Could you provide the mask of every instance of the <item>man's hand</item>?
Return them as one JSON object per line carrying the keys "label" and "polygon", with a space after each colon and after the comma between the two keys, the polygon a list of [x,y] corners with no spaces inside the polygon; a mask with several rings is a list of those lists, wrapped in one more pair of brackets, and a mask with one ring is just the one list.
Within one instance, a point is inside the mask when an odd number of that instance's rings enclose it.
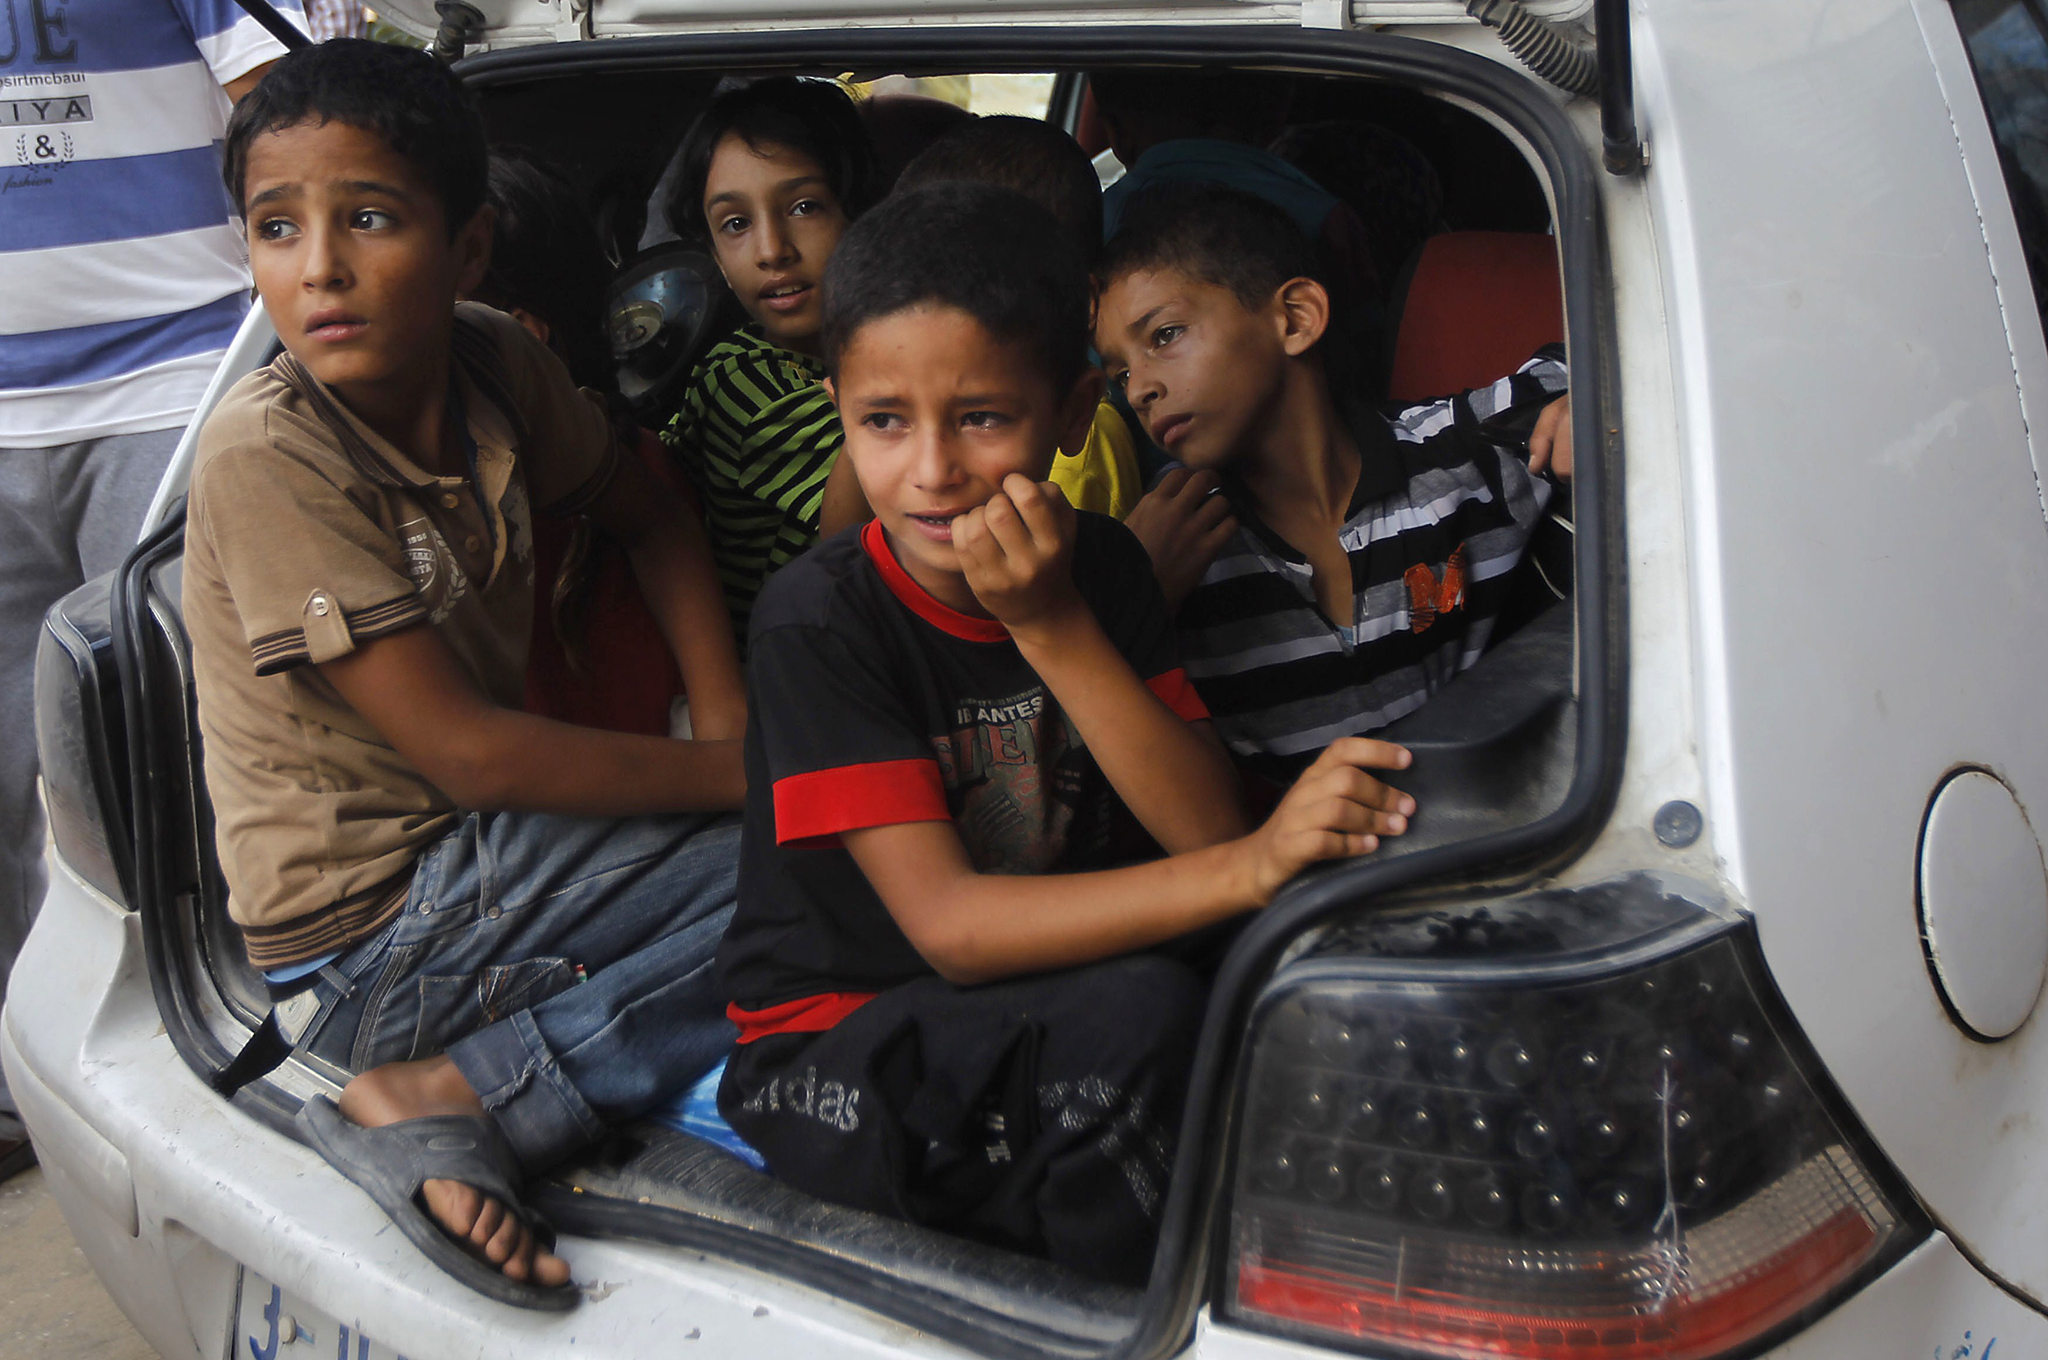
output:
{"label": "man's hand", "polygon": [[1570,480],[1573,472],[1573,443],[1570,398],[1568,394],[1552,402],[1542,410],[1532,431],[1529,443],[1529,468],[1532,473],[1542,473],[1547,466],[1558,480]]}
{"label": "man's hand", "polygon": [[1238,526],[1226,497],[1214,493],[1220,484],[1213,472],[1174,468],[1134,506],[1124,521],[1148,552],[1170,614],[1176,613]]}
{"label": "man's hand", "polygon": [[967,582],[977,598],[1013,634],[1054,628],[1075,609],[1086,609],[1072,580],[1070,564],[1076,529],[1075,512],[1056,483],[1036,483],[1014,472],[1004,479],[1003,488],[988,503],[957,518],[953,525],[953,543]]}
{"label": "man's hand", "polygon": [[1250,856],[1250,894],[1261,907],[1299,871],[1322,860],[1366,854],[1378,849],[1381,837],[1404,834],[1416,806],[1413,798],[1365,773],[1369,769],[1396,770],[1408,768],[1413,758],[1405,748],[1370,738],[1350,737],[1333,742],[1296,781],[1264,825],[1242,842]]}

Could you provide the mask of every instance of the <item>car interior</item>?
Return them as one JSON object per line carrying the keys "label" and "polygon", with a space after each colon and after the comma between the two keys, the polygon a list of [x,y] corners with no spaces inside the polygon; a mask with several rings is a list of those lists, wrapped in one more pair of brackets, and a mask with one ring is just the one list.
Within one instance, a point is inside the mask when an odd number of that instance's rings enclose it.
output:
{"label": "car interior", "polygon": [[[1476,112],[1394,80],[1302,75],[1283,149],[1353,207],[1367,227],[1384,277],[1389,400],[1410,403],[1490,381],[1514,369],[1539,345],[1565,339],[1563,292],[1550,189],[1519,146]],[[828,1290],[898,1320],[992,1355],[1100,1354],[1133,1332],[1142,1297],[1015,1254],[809,1198],[681,1130],[648,1122],[629,1127],[534,1190],[535,1205],[567,1233],[621,1237],[711,1252]],[[138,847],[132,864],[120,833],[101,873],[117,884],[153,879],[168,907],[147,930],[156,989],[217,1072],[270,1007],[228,916],[201,773],[191,677],[178,612],[180,568],[175,521],[120,574],[64,601],[51,630],[61,644],[44,685],[68,690],[105,805],[100,813]],[[680,242],[642,248],[649,198],[673,148],[720,78],[712,71],[637,67],[598,78],[579,74],[491,82],[479,96],[493,142],[535,149],[563,165],[585,190],[618,273],[607,303],[624,395],[651,416],[734,317],[715,268]],[[1574,781],[1580,713],[1571,498],[1559,496],[1484,659],[1424,708],[1381,734],[1416,751],[1406,784],[1422,808],[1412,833],[1379,852],[1391,859],[1537,821],[1557,809]],[[234,1099],[276,1127],[307,1092],[335,1089],[347,1074],[293,1060]],[[1048,76],[1042,110],[1096,154],[1107,148],[1079,71]],[[918,90],[945,89],[946,71],[862,72],[861,83],[908,73]]]}

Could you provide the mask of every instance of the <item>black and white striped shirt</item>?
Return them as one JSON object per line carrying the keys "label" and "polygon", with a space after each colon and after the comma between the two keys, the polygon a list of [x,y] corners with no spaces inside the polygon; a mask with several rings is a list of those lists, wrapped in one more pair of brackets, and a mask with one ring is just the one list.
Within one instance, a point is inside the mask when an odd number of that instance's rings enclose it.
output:
{"label": "black and white striped shirt", "polygon": [[1287,781],[1334,739],[1376,730],[1415,710],[1485,650],[1507,583],[1549,498],[1551,485],[1529,472],[1521,448],[1536,411],[1568,387],[1562,347],[1548,346],[1511,376],[1485,388],[1361,421],[1353,430],[1363,464],[1340,538],[1349,558],[1353,597],[1350,618],[1332,621],[1320,609],[1308,560],[1250,513],[1246,497],[1226,482],[1240,527],[1187,600],[1179,619],[1186,668],[1231,750],[1250,770]]}

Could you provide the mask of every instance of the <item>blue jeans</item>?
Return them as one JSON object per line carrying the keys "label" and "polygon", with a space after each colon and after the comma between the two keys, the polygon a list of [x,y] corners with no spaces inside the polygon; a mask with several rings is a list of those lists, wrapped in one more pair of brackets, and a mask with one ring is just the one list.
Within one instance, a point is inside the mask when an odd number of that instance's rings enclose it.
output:
{"label": "blue jeans", "polygon": [[300,1039],[300,1047],[353,1071],[446,1052],[498,1122],[526,1170],[541,1170],[601,1136],[607,1124],[636,1114],[698,1079],[729,1050],[735,1038],[716,979],[714,955],[734,907],[739,834],[737,817],[575,818],[533,813],[471,814],[421,856],[403,910],[377,934],[351,947],[318,974],[321,1011]]}

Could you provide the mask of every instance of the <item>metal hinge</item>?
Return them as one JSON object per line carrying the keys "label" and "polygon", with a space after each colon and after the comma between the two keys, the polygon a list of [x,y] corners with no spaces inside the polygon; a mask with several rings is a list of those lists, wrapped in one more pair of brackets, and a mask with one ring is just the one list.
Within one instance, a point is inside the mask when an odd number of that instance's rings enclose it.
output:
{"label": "metal hinge", "polygon": [[567,8],[567,18],[555,26],[555,41],[562,42],[588,40],[594,37],[592,9],[595,0],[565,0]]}
{"label": "metal hinge", "polygon": [[1300,24],[1305,28],[1331,30],[1351,29],[1351,0],[1302,0]]}

